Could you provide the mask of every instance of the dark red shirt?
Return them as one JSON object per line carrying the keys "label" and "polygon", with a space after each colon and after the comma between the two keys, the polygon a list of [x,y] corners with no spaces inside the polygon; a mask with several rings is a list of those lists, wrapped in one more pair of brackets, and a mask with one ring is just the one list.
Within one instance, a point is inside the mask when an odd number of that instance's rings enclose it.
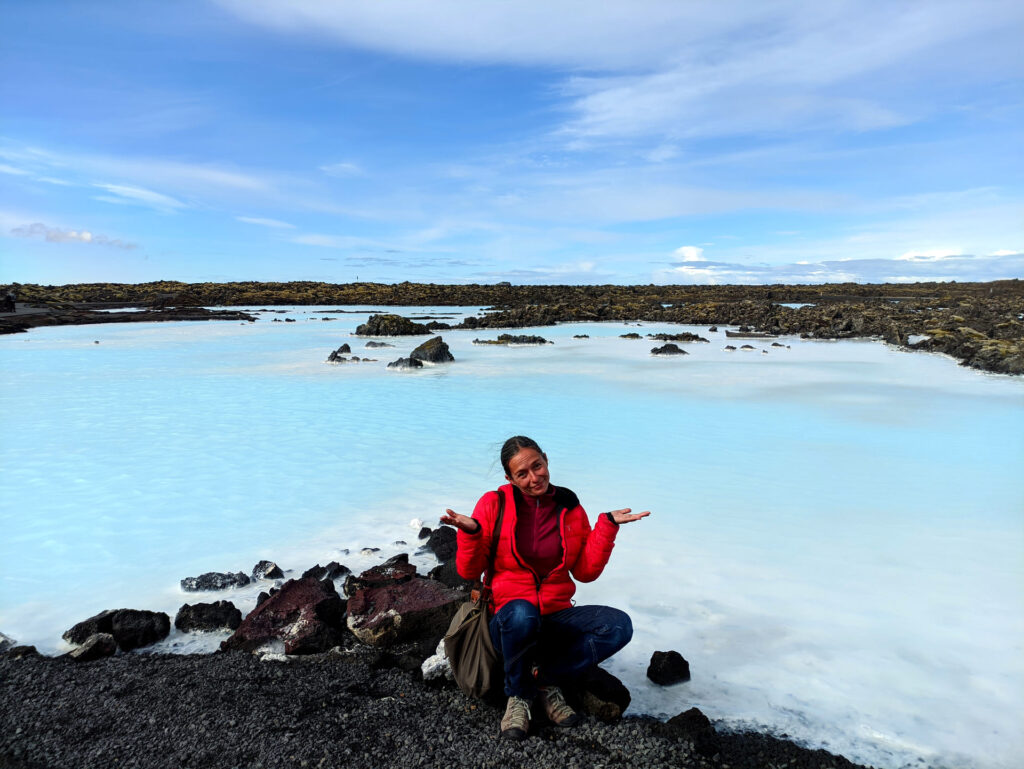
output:
{"label": "dark red shirt", "polygon": [[553,486],[549,486],[548,492],[538,497],[532,497],[519,493],[515,493],[516,503],[517,524],[515,534],[517,551],[525,563],[542,579],[561,563],[563,556],[563,546],[560,529],[559,508],[556,504]]}

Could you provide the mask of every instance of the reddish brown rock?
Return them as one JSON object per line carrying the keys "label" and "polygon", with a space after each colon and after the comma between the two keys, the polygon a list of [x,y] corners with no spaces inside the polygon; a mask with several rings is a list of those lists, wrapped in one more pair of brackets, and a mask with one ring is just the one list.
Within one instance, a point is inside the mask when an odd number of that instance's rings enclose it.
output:
{"label": "reddish brown rock", "polygon": [[465,601],[465,593],[451,589],[434,580],[418,578],[404,583],[358,590],[350,599],[348,605],[348,627],[361,642],[374,646],[387,646],[413,637],[440,636],[445,632],[459,604]]}
{"label": "reddish brown rock", "polygon": [[339,643],[342,635],[346,602],[338,595],[331,580],[318,580],[310,577],[286,582],[276,593],[256,607],[243,621],[235,633],[221,644],[221,650],[240,650],[251,651],[271,641],[284,641],[286,654],[306,654],[326,651]]}

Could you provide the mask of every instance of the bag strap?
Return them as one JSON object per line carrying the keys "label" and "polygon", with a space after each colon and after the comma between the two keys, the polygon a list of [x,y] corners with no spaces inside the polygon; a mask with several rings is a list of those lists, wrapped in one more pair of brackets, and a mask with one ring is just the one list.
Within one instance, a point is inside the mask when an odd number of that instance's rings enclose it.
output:
{"label": "bag strap", "polygon": [[483,587],[489,589],[493,574],[499,540],[502,526],[505,503],[505,496],[500,487],[496,492],[498,496],[498,514],[494,528],[492,532],[491,545]]}

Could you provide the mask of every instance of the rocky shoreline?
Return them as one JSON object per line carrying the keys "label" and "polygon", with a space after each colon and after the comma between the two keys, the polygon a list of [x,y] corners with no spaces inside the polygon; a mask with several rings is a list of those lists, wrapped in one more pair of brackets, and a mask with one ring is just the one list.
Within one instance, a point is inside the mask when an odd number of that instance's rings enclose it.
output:
{"label": "rocky shoreline", "polygon": [[[5,288],[17,294],[18,314],[0,314],[0,333],[11,333],[42,325],[189,319],[255,320],[252,316],[202,310],[206,306],[247,306],[355,304],[377,306],[488,306],[491,311],[455,326],[438,320],[423,324],[407,321],[409,327],[396,331],[377,328],[364,330],[366,334],[420,333],[451,328],[478,329],[524,328],[584,321],[642,321],[677,324],[746,326],[756,333],[824,339],[877,338],[906,349],[946,353],[967,366],[995,373],[1024,375],[1024,281],[1016,279],[979,283],[855,284],[742,286],[535,286],[490,285],[267,283],[193,284],[166,282],[143,284],[93,284],[58,286],[16,285]],[[98,312],[113,307],[147,307],[148,313]]]}
{"label": "rocky shoreline", "polygon": [[[449,677],[440,641],[455,609],[466,599],[468,584],[454,573],[454,530],[420,530],[421,551],[435,554],[439,565],[423,576],[403,553],[355,575],[342,564],[315,565],[294,579],[272,562],[260,561],[251,573],[210,573],[181,580],[183,592],[222,600],[182,605],[173,623],[183,633],[219,631],[225,638],[216,654],[166,655],[155,644],[168,635],[171,619],[165,613],[134,609],[108,610],[72,626],[63,636],[76,649],[54,658],[0,636],[0,766],[33,769],[69,767],[507,767],[679,767],[683,769],[760,769],[771,766],[816,769],[855,769],[857,765],[825,751],[803,748],[778,735],[718,730],[694,707],[666,721],[629,714],[630,693],[617,678],[597,667],[566,694],[585,718],[579,728],[559,729],[537,720],[522,743],[498,739],[503,696],[474,700],[461,693]],[[653,652],[648,677],[658,685],[686,685],[690,668],[679,652]],[[244,619],[228,598],[233,587],[254,582],[266,587]]]}

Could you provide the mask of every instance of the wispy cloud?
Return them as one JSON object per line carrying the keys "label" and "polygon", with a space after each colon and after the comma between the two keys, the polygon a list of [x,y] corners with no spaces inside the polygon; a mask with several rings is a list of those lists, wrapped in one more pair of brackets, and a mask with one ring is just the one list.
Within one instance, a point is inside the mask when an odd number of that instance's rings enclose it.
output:
{"label": "wispy cloud", "polygon": [[30,175],[28,171],[5,164],[0,164],[0,173],[11,175],[24,176]]}
{"label": "wispy cloud", "polygon": [[170,196],[140,187],[125,185],[99,183],[92,185],[109,193],[114,197],[106,196],[98,198],[107,202],[144,205],[162,212],[171,212],[183,208],[186,204]]}
{"label": "wispy cloud", "polygon": [[339,162],[337,163],[320,166],[321,171],[330,176],[341,177],[362,176],[366,172],[358,165],[351,162]]}
{"label": "wispy cloud", "polygon": [[294,229],[295,225],[279,220],[270,218],[254,217],[236,216],[235,219],[241,222],[270,228],[289,229]]}
{"label": "wispy cloud", "polygon": [[114,247],[128,250],[137,248],[136,244],[110,238],[106,235],[93,233],[87,230],[73,230],[50,227],[42,223],[37,223],[11,228],[10,234],[17,237],[34,238],[40,238],[52,243],[79,243]]}

